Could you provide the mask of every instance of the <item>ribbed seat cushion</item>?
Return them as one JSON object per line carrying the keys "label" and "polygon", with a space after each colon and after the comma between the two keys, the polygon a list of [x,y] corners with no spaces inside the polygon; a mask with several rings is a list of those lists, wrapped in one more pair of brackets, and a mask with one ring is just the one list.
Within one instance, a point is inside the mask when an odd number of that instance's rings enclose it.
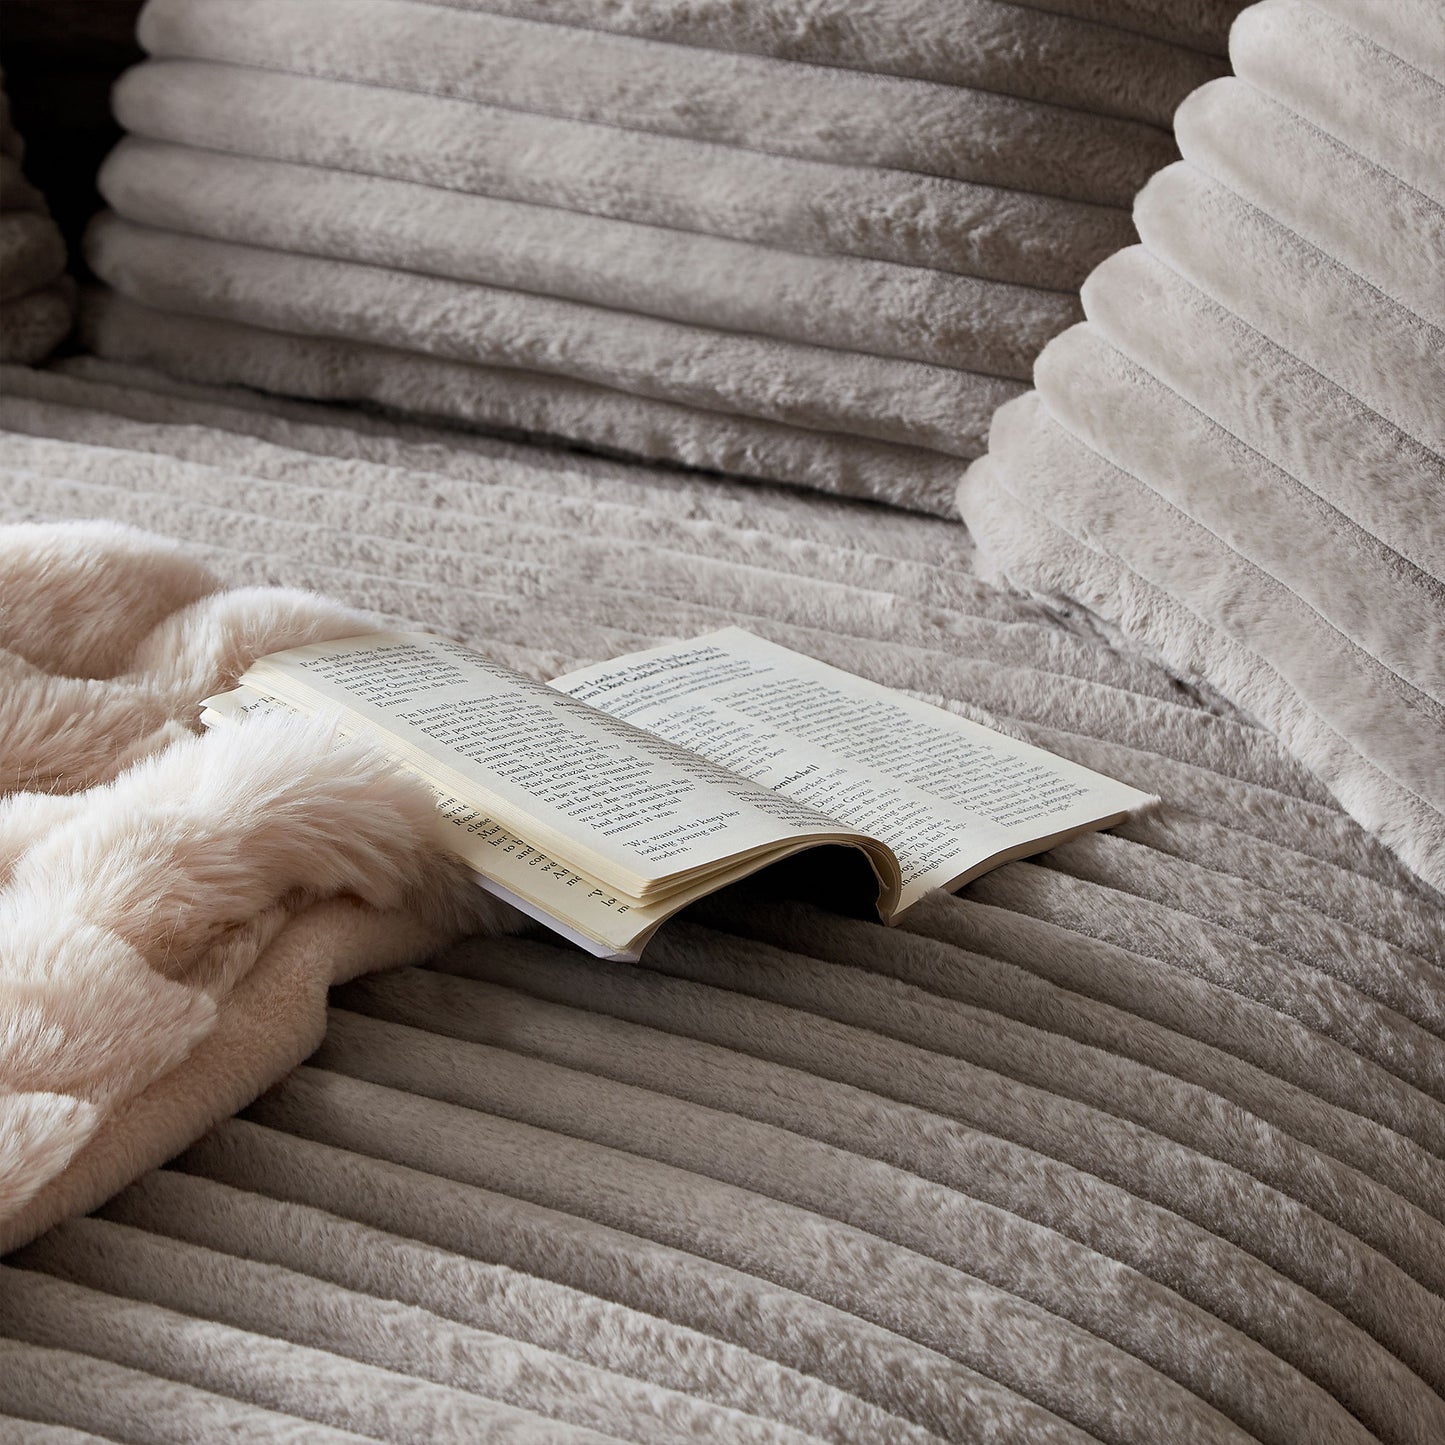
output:
{"label": "ribbed seat cushion", "polygon": [[[1090,18],[986,0],[897,0],[871,7],[772,0],[741,6],[436,3],[407,0],[150,0],[138,31],[152,58],[117,85],[115,112],[130,134],[105,166],[100,185],[113,210],[93,227],[87,252],[94,270],[142,313],[98,299],[86,324],[89,343],[104,354],[309,397],[374,401],[466,423],[543,433],[600,448],[947,511],[962,461],[979,454],[992,410],[1023,390],[1039,348],[1078,317],[1077,287],[1092,265],[1133,237],[1126,208],[1137,187],[1175,154],[1168,121],[1180,97],[1224,68],[1217,54],[1232,4],[1165,7],[1176,23],[1136,28],[1127,3]],[[266,353],[257,331],[303,342]]]}
{"label": "ribbed seat cushion", "polygon": [[1184,160],[1160,173],[1141,194],[1134,213],[1143,243],[1109,258],[1082,288],[1088,320],[1052,342],[1037,362],[1037,389],[994,418],[989,457],[974,466],[960,494],[964,513],[997,570],[1034,592],[1068,600],[1147,644],[1181,675],[1205,680],[1276,732],[1360,818],[1436,886],[1445,883],[1445,307],[1438,258],[1445,253],[1445,73],[1438,6],[1412,2],[1373,6],[1267,0],[1239,17],[1231,43],[1238,77],[1212,82],[1185,101],[1176,120]]}
{"label": "ribbed seat cushion", "polygon": [[1162,795],[1159,810],[928,900],[893,929],[747,889],[720,896],[663,929],[638,967],[598,962],[546,937],[474,939],[428,962],[336,990],[322,1050],[250,1108],[86,1218],[60,1225],[0,1267],[0,1432],[44,1440],[39,1423],[112,1439],[825,1441],[917,1445],[938,1440],[1301,1445],[1434,1444],[1445,1430],[1445,988],[1442,902],[1360,827],[1267,731],[1180,686],[1163,669],[1067,631],[1039,605],[978,581],[961,525],[779,488],[720,482],[410,428],[246,394],[211,395],[88,362],[70,374],[12,373],[1,401],[3,520],[111,517],[180,537],[226,582],[303,585],[462,637],[537,675],[731,622],[1003,728]]}

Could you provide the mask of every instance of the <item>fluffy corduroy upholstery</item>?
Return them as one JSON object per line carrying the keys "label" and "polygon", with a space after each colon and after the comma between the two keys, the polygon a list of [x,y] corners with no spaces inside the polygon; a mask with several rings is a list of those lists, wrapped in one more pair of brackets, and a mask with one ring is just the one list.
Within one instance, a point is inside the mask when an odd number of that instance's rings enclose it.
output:
{"label": "fluffy corduroy upholstery", "polygon": [[1153,179],[1135,205],[1142,244],[1108,259],[1083,286],[1088,321],[1052,342],[1037,363],[1037,391],[1003,408],[993,422],[991,452],[970,471],[960,493],[963,512],[997,571],[1037,594],[1073,604],[1149,646],[1178,674],[1207,681],[1277,733],[1357,816],[1436,886],[1445,885],[1445,305],[1438,259],[1445,251],[1445,43],[1438,6],[1423,0],[1368,6],[1336,0],[1268,0],[1241,15],[1231,41],[1238,77],[1214,82],[1188,98],[1176,119],[1184,160]]}
{"label": "fluffy corduroy upholstery", "polygon": [[0,75],[0,362],[30,364],[44,360],[69,331],[74,311],[74,283],[65,275],[66,255],[64,243],[39,191],[27,179],[23,171],[24,145],[12,123],[9,102]]}
{"label": "fluffy corduroy upholstery", "polygon": [[327,986],[362,969],[417,959],[464,927],[505,916],[436,852],[434,808],[427,790],[394,777],[383,759],[357,746],[336,748],[325,724],[272,721],[225,736],[194,736],[196,704],[267,650],[366,630],[366,617],[308,594],[263,587],[226,591],[175,544],[103,522],[0,527],[0,1105],[0,1250],[15,1245],[62,1216],[87,1209],[247,1101],[316,1046]]}
{"label": "fluffy corduroy upholstery", "polygon": [[1140,184],[1175,154],[1167,126],[1178,99],[1214,74],[1229,3],[1177,7],[1184,42],[1131,26],[1128,4],[1093,19],[991,0],[749,5],[436,3],[399,0],[149,0],[139,32],[153,59],[121,79],[114,105],[130,136],[105,166],[100,185],[113,209],[90,233],[90,264],[133,307],[100,299],[86,335],[96,350],[189,375],[314,397],[372,400],[448,419],[547,434],[605,449],[949,511],[962,460],[978,455],[994,407],[1022,391],[1039,348],[1078,317],[1077,286],[1093,264],[1132,237],[1126,206]]}
{"label": "fluffy corduroy upholstery", "polygon": [[4,376],[2,494],[11,517],[119,517],[181,537],[225,583],[300,585],[456,634],[537,675],[731,622],[976,717],[1162,795],[1160,810],[927,901],[894,930],[743,889],[667,925],[639,966],[600,963],[544,938],[486,938],[337,992],[321,1052],[246,1112],[88,1218],[52,1230],[0,1271],[0,1413],[109,1437],[448,1440],[993,1441],[1431,1445],[1445,1430],[1445,999],[1442,901],[1352,820],[1270,733],[1136,658],[1068,632],[1036,604],[978,581],[962,526],[808,493],[712,481],[414,429],[243,393],[217,396],[87,362],[78,374]]}

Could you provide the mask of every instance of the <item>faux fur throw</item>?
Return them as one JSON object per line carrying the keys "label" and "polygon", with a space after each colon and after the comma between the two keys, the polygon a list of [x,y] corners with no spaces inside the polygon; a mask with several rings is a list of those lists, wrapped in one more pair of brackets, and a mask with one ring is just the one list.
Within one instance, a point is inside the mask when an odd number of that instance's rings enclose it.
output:
{"label": "faux fur throw", "polygon": [[83,1212],[244,1104],[310,1052],[321,1037],[326,986],[368,968],[417,959],[462,931],[502,925],[509,915],[474,887],[429,844],[433,805],[423,788],[398,778],[378,754],[336,741],[324,724],[261,720],[219,735],[197,735],[197,700],[229,682],[260,653],[363,629],[365,617],[307,593],[269,588],[225,591],[175,545],[107,522],[0,527],[0,1134],[0,1253],[67,1214]]}
{"label": "faux fur throw", "polygon": [[1037,594],[1067,601],[1151,647],[1176,674],[1204,680],[1275,732],[1331,789],[1345,806],[1436,888],[1445,887],[1445,311],[1438,258],[1445,253],[1445,50],[1439,5],[1426,0],[1367,5],[1336,0],[1267,0],[1240,15],[1230,45],[1238,76],[1206,85],[1182,104],[1175,124],[1185,159],[1157,175],[1134,208],[1143,244],[1110,257],[1083,286],[1088,321],[1051,342],[1036,366],[1037,390],[995,415],[989,455],[971,469],[960,494],[963,513],[999,574]]}
{"label": "faux fur throw", "polygon": [[262,386],[294,396],[371,401],[460,422],[518,430],[753,478],[794,482],[950,514],[963,461],[980,453],[992,411],[1024,390],[1039,348],[1080,316],[1076,289],[1092,265],[1133,237],[1126,206],[1140,183],[1174,156],[1168,120],[1181,96],[1224,68],[1205,48],[1219,37],[1232,0],[1176,7],[1187,42],[1141,30],[1129,5],[1090,5],[1098,20],[990,0],[773,0],[752,4],[524,4],[506,0],[149,0],[138,32],[152,59],[119,81],[115,114],[128,133],[99,178],[110,207],[86,241],[91,267],[128,305],[101,303],[85,334],[92,348],[192,379]]}

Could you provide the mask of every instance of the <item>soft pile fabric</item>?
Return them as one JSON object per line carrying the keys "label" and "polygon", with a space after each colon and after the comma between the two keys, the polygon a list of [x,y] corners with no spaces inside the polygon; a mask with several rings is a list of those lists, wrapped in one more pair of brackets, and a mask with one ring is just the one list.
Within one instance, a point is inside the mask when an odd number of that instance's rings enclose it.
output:
{"label": "soft pile fabric", "polygon": [[1176,155],[1168,127],[1176,103],[1218,73],[1228,2],[1164,6],[1165,22],[1141,20],[1130,3],[1026,6],[979,0],[671,5],[517,4],[502,0],[149,0],[138,33],[153,58],[119,81],[114,109],[130,135],[105,165],[99,184],[112,209],[90,231],[87,258],[114,292],[95,301],[85,331],[92,350],[192,377],[315,398],[358,400],[739,475],[798,483],[949,513],[963,461],[980,453],[993,409],[1024,390],[1038,349],[1079,317],[1077,287],[1092,265],[1133,238],[1127,206],[1142,181]]}
{"label": "soft pile fabric", "polygon": [[894,930],[743,888],[667,925],[638,967],[599,963],[542,936],[483,938],[335,992],[322,1051],[243,1113],[88,1217],[55,1228],[0,1269],[0,1408],[21,1438],[598,1441],[935,1442],[1436,1442],[1445,1432],[1445,912],[1440,899],[1343,810],[1277,739],[1216,696],[1058,624],[1041,605],[979,581],[961,525],[804,492],[708,480],[183,386],[93,363],[3,375],[0,493],[7,519],[113,518],[172,534],[226,586],[295,585],[453,634],[537,675],[732,623],[1007,730],[1161,795],[1158,811],[929,900]]}
{"label": "soft pile fabric", "polygon": [[106,522],[0,527],[0,1211],[0,1251],[30,1237],[60,1217],[88,1209],[249,1100],[307,1055],[320,1039],[326,986],[366,968],[418,959],[464,927],[503,917],[435,849],[433,804],[425,788],[394,777],[383,759],[356,745],[337,748],[326,724],[271,721],[208,737],[195,736],[197,703],[267,651],[367,630],[366,616],[300,592],[261,588],[225,589],[176,544]]}
{"label": "soft pile fabric", "polygon": [[71,328],[75,297],[74,284],[66,274],[65,245],[40,193],[23,174],[24,145],[12,122],[9,100],[0,74],[0,363],[34,364],[48,356]]}
{"label": "soft pile fabric", "polygon": [[1435,886],[1445,885],[1445,305],[1438,259],[1445,254],[1445,39],[1438,5],[1421,0],[1363,7],[1330,0],[1267,0],[1239,17],[1231,42],[1237,77],[1210,83],[1181,106],[1176,127],[1185,158],[1148,184],[1134,209],[1143,244],[1108,259],[1083,287],[1088,321],[1059,337],[1039,358],[1036,391],[1002,409],[993,421],[990,455],[972,468],[960,492],[963,514],[1001,577],[1091,616],[1152,648],[1179,675],[1206,680],[1277,734],[1357,816]]}

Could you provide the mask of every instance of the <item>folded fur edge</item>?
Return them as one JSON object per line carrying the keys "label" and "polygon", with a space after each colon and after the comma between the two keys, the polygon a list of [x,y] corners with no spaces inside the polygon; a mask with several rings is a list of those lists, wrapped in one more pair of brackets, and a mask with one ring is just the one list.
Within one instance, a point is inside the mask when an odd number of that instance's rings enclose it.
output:
{"label": "folded fur edge", "polygon": [[[289,721],[217,756],[222,738],[182,736],[101,787],[61,796],[13,793],[0,808],[0,820],[11,825],[6,907],[43,926],[54,878],[46,880],[46,851],[73,874],[65,891],[84,923],[100,927],[122,955],[152,969],[156,985],[181,968],[176,982],[231,1000],[295,905],[271,896],[286,878],[250,880],[210,853],[222,844],[230,796],[253,834],[270,818],[256,815],[255,779],[314,835],[294,861],[312,895],[344,890],[369,894],[380,908],[396,910],[397,925],[411,936],[401,961],[479,926],[498,932],[516,924],[517,916],[471,886],[461,866],[424,867],[398,853],[386,829],[359,840],[349,831],[334,856],[324,847],[326,814],[360,793],[380,794],[384,814],[399,823],[402,848],[430,852],[431,798],[378,754],[359,760],[355,743],[344,748],[342,776],[326,765],[333,741],[326,725]],[[109,640],[114,661],[141,664],[132,676],[162,692],[213,683],[278,642],[295,642],[294,629],[343,635],[365,619],[311,595],[253,589],[214,593],[215,581],[169,540],[110,523],[20,525],[0,530],[0,562],[7,586],[6,641],[22,640],[62,668],[98,662],[97,644]],[[10,1217],[34,1204],[81,1153],[107,1147],[110,1119],[157,1081],[153,1073],[93,1076],[70,1059],[69,1087],[53,1094],[36,1066],[52,1051],[42,1037],[29,1075],[10,1086],[0,1127],[0,1156],[8,1160]],[[126,900],[162,899],[152,862],[164,867],[172,855],[190,860],[177,885],[187,897],[203,873],[222,884],[223,917],[203,919],[192,943],[172,958],[173,931],[164,937],[164,957],[155,957]],[[64,843],[99,807],[113,826],[139,828],[151,850],[143,859],[115,856],[124,886],[108,906],[74,869],[77,853]],[[41,1008],[64,1033],[54,1041],[63,1056],[71,1005],[42,966],[47,926],[29,940],[41,953],[15,975],[22,1014]],[[151,1055],[167,1069],[205,1046],[217,1013],[210,1001],[204,1027]],[[389,963],[373,949],[332,961],[335,978]],[[86,1036],[86,992],[106,983],[103,976],[76,978],[78,1042]],[[110,636],[76,637],[76,625],[97,611],[112,621]],[[26,664],[24,683],[74,682]],[[11,710],[36,694],[33,685],[7,694]],[[114,631],[115,621],[131,623],[124,648]],[[268,912],[272,925],[238,930],[237,922],[261,923]],[[180,659],[179,676],[162,664]],[[108,982],[125,988],[124,970]]]}
{"label": "folded fur edge", "polygon": [[0,526],[0,644],[40,671],[80,678],[106,678],[122,672],[143,637],[180,609],[218,591],[221,583],[175,540],[110,520],[91,519],[41,523],[13,523]]}
{"label": "folded fur edge", "polygon": [[[1007,42],[981,46],[982,66],[943,63],[949,38],[972,29],[926,5],[919,19],[883,21],[881,36],[920,46],[929,62],[894,74],[870,41],[867,67],[782,55],[777,39],[735,49],[628,33],[613,20],[591,16],[582,24],[435,5],[423,24],[392,0],[350,0],[348,23],[338,26],[321,2],[308,7],[258,0],[241,21],[221,6],[219,18],[187,0],[152,0],[138,16],[137,39],[152,61],[180,59],[270,70],[397,91],[420,90],[468,102],[532,108],[598,124],[708,138],[719,129],[715,116],[725,114],[727,139],[754,148],[816,149],[869,163],[869,131],[898,146],[901,133],[919,169],[948,162],[950,146],[929,113],[956,111],[961,94],[1012,116],[1025,109],[1063,110],[1071,119],[1111,123],[1149,136],[1165,130],[1180,96],[1223,71],[1222,59],[1125,29],[1080,22],[1019,6]],[[848,26],[783,22],[793,36],[850,31]],[[1061,28],[1051,46],[1023,36]],[[466,55],[486,55],[486,68],[460,61]],[[557,70],[572,77],[564,90],[551,77]],[[354,39],[358,28],[368,33],[370,44]]]}
{"label": "folded fur edge", "polygon": [[[1039,0],[1004,11],[1010,45],[1005,53],[998,48],[1001,8],[987,0],[957,0],[943,7],[929,0],[855,7],[848,26],[801,25],[780,7],[763,4],[681,7],[673,0],[644,0],[600,10],[586,3],[552,4],[538,17],[524,0],[435,0],[450,9],[531,18],[573,28],[589,25],[641,40],[825,66],[948,85],[982,87],[1102,112],[1118,106],[1121,81],[1141,86],[1148,101],[1167,108],[1168,97],[1207,59],[1224,59],[1231,17],[1246,0],[1199,0],[1142,6],[1099,0]],[[1058,96],[1059,57],[1085,59],[1066,78],[1077,90],[1066,102]],[[1165,109],[1157,124],[1168,124]]]}
{"label": "folded fur edge", "polygon": [[221,1005],[215,1029],[184,1061],[127,1101],[23,1207],[0,1223],[0,1254],[18,1248],[64,1218],[87,1213],[138,1177],[178,1154],[219,1122],[242,1109],[312,1053],[324,1034],[327,988],[364,972],[416,963],[454,938],[447,930],[425,927],[411,913],[379,911],[349,899],[320,902],[291,920]]}
{"label": "folded fur edge", "polygon": [[821,255],[417,184],[413,181],[245,156],[212,155],[184,145],[130,136],[109,154],[98,179],[102,195],[116,213],[139,225],[261,248],[429,274],[461,283],[522,291],[662,320],[1027,381],[1033,357],[1051,335],[1082,316],[1075,293],[946,272],[855,255]]}
{"label": "folded fur edge", "polygon": [[[250,746],[217,752],[234,739],[218,734],[189,738],[132,768],[110,785],[55,800],[32,830],[22,807],[22,848],[0,903],[19,925],[19,956],[7,973],[17,1014],[12,1026],[31,1030],[0,1109],[0,1157],[8,1161],[0,1228],[49,1194],[79,1154],[111,1158],[112,1123],[131,1115],[137,1097],[208,1048],[223,1011],[250,997],[269,1045],[292,1034],[293,1022],[273,998],[255,995],[252,977],[298,904],[289,900],[299,886],[321,895],[345,890],[342,918],[367,917],[376,923],[359,942],[341,937],[314,961],[318,989],[366,970],[414,960],[465,933],[511,931],[523,920],[474,886],[464,869],[435,856],[432,800],[417,784],[395,774],[388,759],[352,744],[333,754],[326,724],[286,719],[281,727],[249,724]],[[369,828],[356,835],[354,819],[336,848],[327,847],[327,827],[347,825],[347,803],[363,796],[382,803]],[[50,965],[66,953],[67,917],[86,938],[64,979]],[[115,1016],[123,1029],[144,1029],[131,1041],[107,1031],[106,997],[129,1005]],[[228,1083],[203,1077],[187,1084],[186,1099],[201,1101]],[[226,855],[225,829],[240,829],[239,859]],[[124,857],[126,830],[146,844],[139,857]],[[128,1148],[149,1158],[150,1142],[131,1129]],[[119,828],[115,853],[93,819]],[[287,816],[302,829],[302,839],[286,843]],[[267,860],[260,869],[240,861],[249,854]],[[11,795],[10,804],[31,802],[31,795]]]}
{"label": "folded fur edge", "polygon": [[1243,12],[1232,36],[1234,71],[1240,80],[1298,114],[1311,125],[1439,203],[1445,203],[1438,134],[1439,85],[1408,57],[1394,54],[1342,16],[1331,16],[1325,8],[1291,2],[1286,9],[1256,3]]}

